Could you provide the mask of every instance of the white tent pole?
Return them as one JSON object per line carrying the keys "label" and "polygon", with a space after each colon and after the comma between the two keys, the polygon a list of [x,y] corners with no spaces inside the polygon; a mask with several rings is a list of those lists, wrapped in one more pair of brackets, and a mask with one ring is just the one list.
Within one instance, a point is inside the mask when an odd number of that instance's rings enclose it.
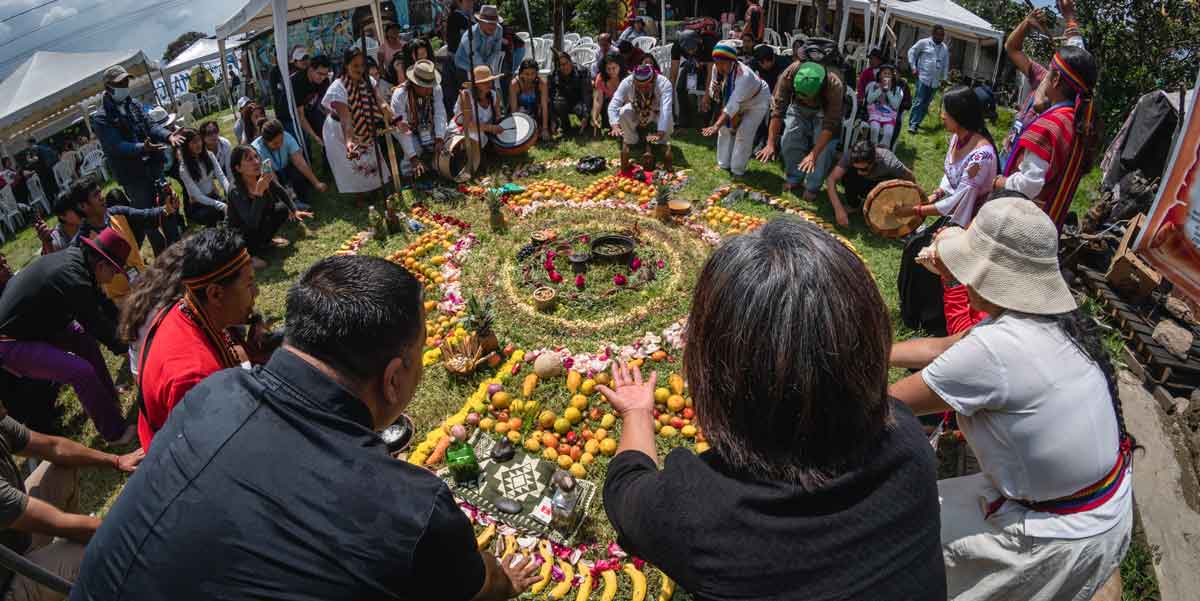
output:
{"label": "white tent pole", "polygon": [[845,43],[848,31],[850,10],[848,6],[844,4],[842,8],[842,19],[839,36],[838,47],[839,52],[844,52],[844,43]]}
{"label": "white tent pole", "polygon": [[[280,69],[285,90],[285,97],[289,107],[292,107],[291,113],[295,112],[294,108],[296,104],[290,80],[290,68],[288,52],[288,28],[287,24],[288,0],[272,0],[272,12],[275,44],[277,63]],[[307,144],[300,144],[301,150],[306,160],[309,160]],[[293,119],[300,119],[303,115],[293,115]],[[278,168],[283,166],[274,166]]]}
{"label": "white tent pole", "polygon": [[[381,18],[381,9],[379,0],[372,0],[370,6],[375,26],[378,41],[382,44],[385,40],[382,21]],[[383,65],[379,65],[380,71],[383,72]]]}
{"label": "white tent pole", "polygon": [[232,96],[232,89],[229,83],[230,81],[229,70],[226,61],[226,51],[225,38],[218,38],[218,50],[223,88],[226,98],[230,103],[230,107],[235,106]]}
{"label": "white tent pole", "polygon": [[160,66],[160,76],[163,80],[164,86],[167,92],[168,98],[170,100],[173,112],[178,110],[177,103],[172,91],[170,77]]}
{"label": "white tent pole", "polygon": [[[527,25],[529,29],[529,34],[531,39],[536,36],[532,24],[531,14],[530,12],[528,0],[523,0],[524,9],[526,16],[527,21]],[[532,46],[529,51],[532,57]],[[472,24],[468,23],[469,27]]]}
{"label": "white tent pole", "polygon": [[660,45],[666,45],[666,29],[665,8],[666,0],[659,0],[660,8],[660,20],[659,24],[660,32]]}

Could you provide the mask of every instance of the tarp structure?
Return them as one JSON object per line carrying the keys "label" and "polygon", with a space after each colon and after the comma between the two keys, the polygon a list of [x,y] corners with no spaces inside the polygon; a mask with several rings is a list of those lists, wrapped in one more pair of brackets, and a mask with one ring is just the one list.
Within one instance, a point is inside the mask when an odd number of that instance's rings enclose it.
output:
{"label": "tarp structure", "polygon": [[942,24],[951,36],[972,40],[997,40],[1001,45],[1005,34],[994,29],[990,23],[968,10],[949,0],[917,0],[912,2],[886,2],[886,14],[899,20],[913,22],[930,27],[935,24]]}
{"label": "tarp structure", "polygon": [[[221,55],[218,46],[218,40],[214,38],[205,38],[196,41],[161,69],[167,75],[190,69],[197,65],[217,60]],[[226,51],[233,50],[245,44],[245,40],[226,41]]]}
{"label": "tarp structure", "polygon": [[147,59],[140,50],[87,53],[73,53],[37,51],[0,84],[0,142],[7,142],[54,118],[61,119],[64,112],[78,109],[80,103],[103,91],[103,73],[110,67],[121,64],[134,76],[148,75]]}
{"label": "tarp structure", "polygon": [[[290,106],[296,106],[288,70],[289,48],[287,37],[287,23],[328,13],[348,10],[367,5],[371,5],[378,39],[383,40],[383,33],[378,0],[250,0],[244,6],[216,28],[219,54],[225,52],[227,38],[240,34],[255,33],[272,29],[284,32],[275,36],[277,63],[282,72],[286,99]],[[221,61],[223,81],[228,82],[227,64]],[[307,157],[307,145],[303,144],[301,149]],[[225,93],[229,93],[228,84]]]}

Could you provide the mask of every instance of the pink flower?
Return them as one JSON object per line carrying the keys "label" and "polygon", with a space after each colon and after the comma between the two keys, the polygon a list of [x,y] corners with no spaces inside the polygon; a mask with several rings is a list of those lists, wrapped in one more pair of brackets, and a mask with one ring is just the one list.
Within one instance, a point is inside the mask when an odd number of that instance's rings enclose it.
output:
{"label": "pink flower", "polygon": [[555,271],[550,271],[549,276],[551,281],[557,284],[562,282],[563,278],[560,274]]}
{"label": "pink flower", "polygon": [[630,266],[632,271],[636,272],[641,266],[641,261],[639,257],[634,257],[631,262]]}
{"label": "pink flower", "polygon": [[615,274],[613,278],[613,283],[617,286],[622,286],[626,285],[627,281],[624,275],[619,274]]}
{"label": "pink flower", "polygon": [[665,268],[665,262],[662,258],[657,261],[657,266],[660,270],[661,269]]}
{"label": "pink flower", "polygon": [[585,285],[585,280],[583,274],[578,274],[575,278],[575,286],[580,289],[583,289]]}
{"label": "pink flower", "polygon": [[556,258],[557,254],[555,251],[551,250],[547,252],[547,260],[552,260]]}
{"label": "pink flower", "polygon": [[543,267],[549,272],[554,272],[555,270],[554,264],[551,259],[547,258],[543,263]]}

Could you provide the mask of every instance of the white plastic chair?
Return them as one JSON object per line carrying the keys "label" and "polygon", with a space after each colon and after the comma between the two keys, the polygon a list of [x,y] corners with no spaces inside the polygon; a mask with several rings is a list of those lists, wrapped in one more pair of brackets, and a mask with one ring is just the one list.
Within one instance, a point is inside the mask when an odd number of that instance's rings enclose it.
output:
{"label": "white plastic chair", "polygon": [[193,120],[193,113],[195,109],[195,105],[193,100],[187,100],[178,104],[177,112],[177,122],[181,124],[190,124]]}
{"label": "white plastic chair", "polygon": [[522,31],[516,34],[518,38],[527,43],[529,42],[530,38],[530,33]]}
{"label": "white plastic chair", "polygon": [[595,44],[594,40],[589,36],[583,36],[578,40],[577,45],[580,46],[591,45]]}
{"label": "white plastic chair", "polygon": [[539,37],[542,39],[552,43],[554,38],[554,34],[552,33],[546,33],[548,34],[543,34]]}
{"label": "white plastic chair", "polygon": [[858,101],[856,91],[848,87],[846,91],[846,99],[849,100],[851,109],[848,117],[843,120],[843,130],[842,134],[843,152],[847,152],[854,142],[858,132],[854,126],[856,121],[858,106]]}
{"label": "white plastic chair", "polygon": [[597,60],[597,53],[589,48],[576,47],[570,51],[570,55],[573,62],[580,67],[586,69],[590,69],[591,65]]}
{"label": "white plastic chair", "polygon": [[563,37],[565,41],[569,41],[574,44],[579,42],[581,38],[580,34],[574,33],[565,33]]}
{"label": "white plastic chair", "polygon": [[30,204],[41,204],[45,209],[46,214],[52,213],[51,203],[47,198],[42,185],[40,178],[37,174],[32,174],[27,180],[27,187],[29,192]]}
{"label": "white plastic chair", "polygon": [[576,41],[569,40],[564,38],[562,47],[561,51],[568,53],[574,49],[578,45]]}
{"label": "white plastic chair", "polygon": [[771,28],[764,28],[764,42],[770,45],[777,46],[781,45],[782,39],[779,33]]}
{"label": "white plastic chair", "polygon": [[671,50],[674,43],[652,48],[649,53],[664,71],[665,72],[669,72],[671,61]]}
{"label": "white plastic chair", "polygon": [[634,46],[646,52],[651,51],[657,43],[657,39],[650,36],[641,36],[634,39],[632,43]]}
{"label": "white plastic chair", "polygon": [[79,149],[80,155],[85,157],[95,151],[100,149],[99,142],[90,142]]}
{"label": "white plastic chair", "polygon": [[69,189],[75,177],[72,165],[65,161],[59,161],[53,166],[52,171],[59,189],[65,191]]}
{"label": "white plastic chair", "polygon": [[784,41],[787,43],[784,45],[790,49],[795,38],[793,34],[789,32],[784,32]]}
{"label": "white plastic chair", "polygon": [[[7,225],[9,231],[15,236],[17,232],[17,228],[16,224],[24,225],[24,218],[21,212],[12,189],[12,185],[7,185],[2,189],[0,189],[0,224]],[[2,228],[0,228],[0,239],[6,240],[3,234]]]}
{"label": "white plastic chair", "polygon": [[96,149],[85,155],[80,167],[80,173],[81,177],[85,177],[92,176],[98,173],[101,177],[102,181],[106,181],[110,178],[104,161],[105,157],[103,151]]}

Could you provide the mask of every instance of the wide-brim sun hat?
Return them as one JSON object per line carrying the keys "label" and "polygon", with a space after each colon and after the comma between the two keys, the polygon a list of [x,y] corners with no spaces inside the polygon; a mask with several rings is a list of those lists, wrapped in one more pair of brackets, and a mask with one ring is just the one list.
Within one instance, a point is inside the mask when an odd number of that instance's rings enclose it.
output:
{"label": "wide-brim sun hat", "polygon": [[1021,198],[998,198],[985,203],[968,229],[952,228],[942,233],[935,243],[938,256],[956,280],[972,289],[988,302],[1008,310],[1037,315],[1056,315],[1076,310],[1077,303],[1061,273],[1058,260],[1058,235],[1056,227],[1046,214],[1031,201]]}
{"label": "wide-brim sun hat", "polygon": [[406,76],[408,80],[413,82],[417,86],[428,88],[433,88],[441,84],[442,79],[433,62],[427,59],[422,59],[417,61],[414,65],[406,70]]}
{"label": "wide-brim sun hat", "polygon": [[493,5],[483,5],[475,16],[476,20],[480,22],[493,23],[498,25],[502,25],[504,21],[500,15],[497,6]]}
{"label": "wide-brim sun hat", "polygon": [[476,84],[494,81],[503,77],[499,74],[493,74],[489,66],[485,65],[480,65],[473,68],[473,83],[470,78],[462,84],[464,88],[468,88],[474,83]]}

